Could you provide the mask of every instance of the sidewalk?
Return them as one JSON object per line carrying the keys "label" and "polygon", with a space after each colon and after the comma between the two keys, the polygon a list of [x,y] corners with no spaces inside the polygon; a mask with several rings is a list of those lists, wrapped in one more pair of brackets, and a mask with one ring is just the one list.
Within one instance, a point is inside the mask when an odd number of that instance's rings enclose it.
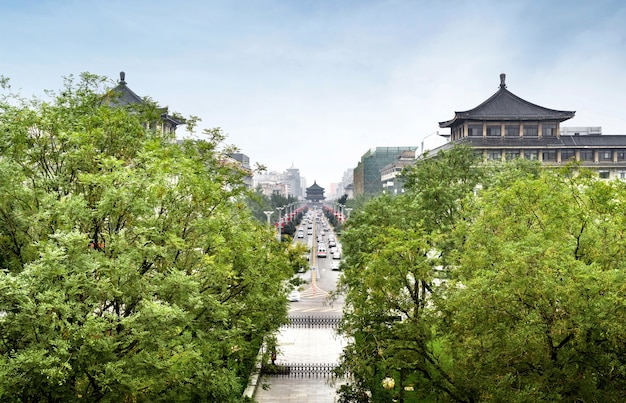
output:
{"label": "sidewalk", "polygon": [[[299,363],[338,363],[341,352],[346,343],[345,339],[336,335],[334,328],[290,328],[282,328],[277,336],[279,352],[276,360],[276,364]],[[293,402],[304,403],[308,402],[317,403],[331,403],[336,401],[336,390],[341,384],[340,380],[335,380],[336,385],[330,385],[332,380],[322,376],[262,376],[254,397],[255,401],[259,403],[284,403]],[[263,383],[271,387],[267,390],[262,390]]]}

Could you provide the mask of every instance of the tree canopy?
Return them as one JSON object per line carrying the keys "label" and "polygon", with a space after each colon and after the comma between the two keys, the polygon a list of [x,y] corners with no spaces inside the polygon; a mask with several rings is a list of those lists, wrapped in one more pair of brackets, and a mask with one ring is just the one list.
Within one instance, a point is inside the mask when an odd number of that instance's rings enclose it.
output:
{"label": "tree canopy", "polygon": [[239,401],[246,385],[248,372],[264,336],[276,330],[286,319],[285,287],[294,270],[284,247],[274,241],[273,232],[253,218],[244,200],[247,194],[240,177],[244,174],[224,157],[224,134],[218,129],[204,130],[205,141],[178,141],[172,136],[154,129],[154,104],[149,102],[131,108],[109,107],[102,100],[107,90],[107,79],[84,73],[77,79],[69,77],[60,93],[50,93],[52,101],[26,100],[12,93],[3,79],[4,94],[0,102],[0,263],[0,398],[4,401]]}
{"label": "tree canopy", "polygon": [[421,161],[404,173],[408,184],[405,194],[394,197],[381,195],[353,212],[343,236],[345,264],[340,290],[347,296],[341,332],[351,340],[343,355],[339,372],[352,374],[352,381],[342,387],[341,399],[345,402],[438,401],[472,402],[485,401],[624,401],[626,362],[622,340],[626,337],[624,275],[626,186],[621,181],[607,182],[577,166],[557,171],[538,168],[538,164],[521,161],[494,167],[476,165],[470,149],[456,148]]}

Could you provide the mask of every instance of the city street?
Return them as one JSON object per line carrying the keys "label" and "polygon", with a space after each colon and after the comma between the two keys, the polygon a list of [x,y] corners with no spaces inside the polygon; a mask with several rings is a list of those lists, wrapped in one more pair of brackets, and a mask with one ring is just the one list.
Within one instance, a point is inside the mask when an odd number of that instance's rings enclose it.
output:
{"label": "city street", "polygon": [[[304,272],[300,276],[305,282],[300,288],[301,300],[290,304],[289,314],[290,318],[310,318],[310,325],[306,325],[307,319],[302,324],[283,327],[277,335],[278,345],[277,364],[297,364],[305,370],[309,366],[326,366],[331,367],[337,364],[346,342],[345,338],[337,336],[335,326],[322,324],[327,317],[337,318],[341,316],[343,305],[343,296],[332,302],[328,298],[329,293],[335,290],[337,281],[341,272],[331,270],[332,255],[322,258],[317,257],[317,227],[321,224],[315,223],[313,234],[295,241],[307,244],[309,236],[313,239],[311,256],[309,265],[317,269]],[[336,390],[342,382],[325,374],[316,374],[313,369],[308,376],[303,373],[279,376],[261,376],[260,385],[267,385],[266,389],[259,386],[253,398],[258,402],[308,402],[323,403],[336,401]],[[327,240],[331,233],[324,235]]]}

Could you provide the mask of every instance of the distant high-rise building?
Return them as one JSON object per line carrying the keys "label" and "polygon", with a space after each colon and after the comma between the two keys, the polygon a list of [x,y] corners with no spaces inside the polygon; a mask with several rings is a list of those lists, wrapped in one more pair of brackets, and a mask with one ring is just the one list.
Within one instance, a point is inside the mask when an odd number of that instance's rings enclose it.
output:
{"label": "distant high-rise building", "polygon": [[281,173],[274,171],[254,174],[253,181],[254,188],[261,187],[263,193],[269,196],[273,193],[278,193],[285,197],[294,197],[299,199],[303,199],[302,182],[303,178],[300,177],[299,169],[295,168],[292,164],[292,167]]}
{"label": "distant high-rise building", "polygon": [[291,168],[287,168],[285,175],[285,181],[288,185],[289,189],[289,195],[298,198],[302,198],[303,194],[302,193],[300,173],[298,169],[292,164]]}

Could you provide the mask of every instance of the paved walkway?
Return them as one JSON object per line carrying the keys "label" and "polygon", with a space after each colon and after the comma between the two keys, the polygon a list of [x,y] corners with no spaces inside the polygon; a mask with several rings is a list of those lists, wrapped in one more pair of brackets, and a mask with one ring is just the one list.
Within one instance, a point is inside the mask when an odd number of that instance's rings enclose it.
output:
{"label": "paved walkway", "polygon": [[[282,329],[277,336],[279,347],[276,363],[316,363],[335,364],[339,362],[339,358],[343,348],[346,344],[345,339],[336,335],[334,328],[298,328],[288,327]],[[290,376],[262,376],[253,399],[260,403],[285,403],[289,402],[308,403],[331,403],[336,401],[336,390],[342,382],[338,381],[333,385],[328,378],[321,376]],[[261,387],[269,384],[269,389],[265,390]]]}

